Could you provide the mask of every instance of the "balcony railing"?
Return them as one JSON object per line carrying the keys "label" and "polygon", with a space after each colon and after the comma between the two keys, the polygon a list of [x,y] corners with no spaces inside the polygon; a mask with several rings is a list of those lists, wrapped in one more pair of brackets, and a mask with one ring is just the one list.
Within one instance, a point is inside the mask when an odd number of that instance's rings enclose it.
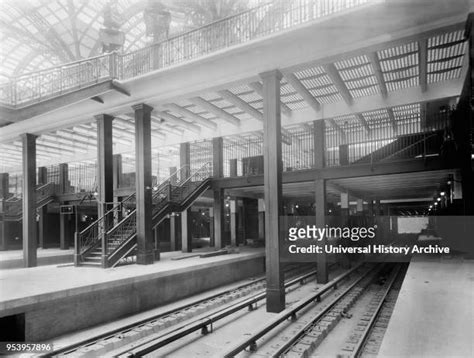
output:
{"label": "balcony railing", "polygon": [[293,28],[316,19],[369,3],[374,0],[276,0],[204,26],[141,49],[123,54],[114,52],[48,69],[26,74],[13,78],[8,83],[0,84],[0,102],[13,106],[30,104],[60,95],[110,79],[127,79],[203,56],[213,52],[250,41],[264,36]]}

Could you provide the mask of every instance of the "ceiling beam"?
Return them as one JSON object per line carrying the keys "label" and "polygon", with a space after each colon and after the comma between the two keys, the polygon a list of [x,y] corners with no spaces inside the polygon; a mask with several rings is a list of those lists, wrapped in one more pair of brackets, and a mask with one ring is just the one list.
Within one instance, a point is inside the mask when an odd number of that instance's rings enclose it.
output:
{"label": "ceiling beam", "polygon": [[191,103],[195,104],[195,105],[200,107],[213,114],[219,118],[235,126],[240,126],[240,120],[236,117],[225,111],[219,107],[209,102],[198,96],[199,97],[194,97],[189,99]]}
{"label": "ceiling beam", "polygon": [[335,86],[338,90],[347,105],[352,105],[353,101],[353,98],[335,66],[335,65],[331,63],[332,64],[327,64],[323,66],[325,71],[328,75]]}
{"label": "ceiling beam", "polygon": [[169,103],[162,106],[172,111],[174,111],[187,118],[201,125],[210,129],[215,130],[217,129],[217,124],[185,108],[173,103]]}
{"label": "ceiling beam", "polygon": [[383,98],[387,98],[388,94],[387,87],[384,78],[377,52],[373,51],[375,52],[371,52],[367,55],[373,67],[374,73],[376,78]]}
{"label": "ceiling beam", "polygon": [[57,134],[68,137],[72,137],[74,139],[83,141],[85,143],[89,143],[90,140],[90,144],[96,146],[97,142],[97,141],[96,137],[92,136],[88,136],[75,132],[74,129],[63,129],[65,130],[60,130],[56,131]]}
{"label": "ceiling beam", "polygon": [[362,127],[365,129],[366,133],[370,135],[370,128],[367,122],[362,113],[355,113],[355,115]]}
{"label": "ceiling beam", "polygon": [[151,116],[152,131],[154,127],[157,130],[164,131],[180,136],[183,134],[183,131],[179,129],[172,127],[168,126],[167,122],[165,126],[165,122],[159,118],[154,116]]}
{"label": "ceiling beam", "polygon": [[256,119],[263,122],[263,114],[259,111],[243,100],[238,96],[234,94],[228,90],[222,90],[217,92],[223,99],[230,103],[251,116]]}
{"label": "ceiling beam", "polygon": [[[319,112],[321,109],[321,105],[305,86],[301,82],[293,73],[284,73],[283,75],[287,81],[296,91],[304,100],[315,112]],[[342,128],[332,119],[327,122],[336,130],[336,131],[343,134]]]}
{"label": "ceiling beam", "polygon": [[92,144],[81,142],[83,141],[76,141],[73,139],[61,136],[57,134],[56,135],[50,134],[43,134],[41,137],[53,142],[69,145],[69,146],[83,148],[89,150],[90,145]]}
{"label": "ceiling beam", "polygon": [[[251,88],[259,95],[263,98],[263,85],[259,82],[253,82],[249,84],[250,89]],[[291,117],[292,115],[292,110],[284,103],[280,101],[281,113],[287,117]]]}
{"label": "ceiling beam", "polygon": [[419,68],[420,66],[419,75],[419,81],[421,88],[422,92],[426,92],[427,90],[427,72],[428,54],[428,50],[427,39],[426,39],[418,41],[419,52],[418,57],[419,55]]}
{"label": "ceiling beam", "polygon": [[387,111],[389,116],[390,122],[392,126],[394,135],[398,135],[398,129],[394,113],[392,108],[387,108]]}
{"label": "ceiling beam", "polygon": [[296,91],[304,100],[307,104],[317,112],[320,111],[321,107],[320,103],[317,101],[309,91],[293,73],[284,73],[283,75],[287,81]]}
{"label": "ceiling beam", "polygon": [[201,132],[201,127],[190,122],[186,121],[167,112],[161,111],[156,111],[156,110],[152,112],[155,115],[166,122],[180,127],[191,132],[198,134]]}

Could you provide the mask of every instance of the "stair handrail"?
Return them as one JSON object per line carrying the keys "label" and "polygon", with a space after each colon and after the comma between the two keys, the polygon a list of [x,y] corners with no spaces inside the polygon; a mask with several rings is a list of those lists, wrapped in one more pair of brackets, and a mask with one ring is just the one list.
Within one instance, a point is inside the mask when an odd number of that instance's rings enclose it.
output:
{"label": "stair handrail", "polygon": [[[197,175],[202,172],[204,168],[208,168],[211,163],[212,162],[208,162],[202,166],[182,180],[182,182],[174,186],[170,184],[165,180],[161,186],[155,192],[153,196],[153,215],[156,211],[156,207],[158,207],[164,203],[168,202],[171,198],[172,191],[182,186]],[[119,230],[122,225],[126,225],[130,219],[129,217],[132,215],[136,215],[136,208],[130,212],[128,216],[124,218],[107,232],[107,236],[115,234],[117,230]],[[169,177],[170,178],[176,173],[189,167],[189,165],[184,165]],[[166,201],[161,200],[166,198]]]}
{"label": "stair handrail", "polygon": [[[101,241],[108,252],[105,238],[115,231],[121,225],[127,225],[132,218],[131,216],[135,214],[135,209],[110,228],[105,227],[105,230],[98,230],[105,222],[106,218],[110,218],[114,212],[121,212],[126,204],[135,201],[136,193],[133,193],[107,211],[99,218],[77,234],[77,240],[76,240],[78,247],[76,248],[77,254],[80,256],[92,247],[96,245]],[[184,165],[172,173],[160,183],[157,189],[153,193],[153,197],[157,196],[168,184],[174,176],[178,174],[180,171],[185,169],[189,165]]]}
{"label": "stair handrail", "polygon": [[[156,215],[156,209],[160,210],[165,205],[170,202],[173,190],[178,190],[186,186],[191,181],[198,177],[200,182],[210,177],[211,170],[212,166],[212,162],[208,162],[190,174],[185,178],[181,177],[177,185],[171,185],[171,178],[180,171],[185,170],[185,174],[189,169],[189,165],[184,165],[165,179],[155,192],[153,196],[153,200],[159,199],[153,206],[153,215]],[[136,235],[136,218],[137,210],[135,208],[123,219],[100,237],[102,244],[103,251],[107,258],[120,247],[120,245],[128,240],[134,235]],[[115,242],[114,238],[118,237],[120,242]],[[109,246],[112,244],[114,245],[114,250]]]}
{"label": "stair handrail", "polygon": [[[201,180],[204,180],[212,176],[212,164],[214,164],[210,161],[208,162],[207,162],[190,174],[186,180],[182,181],[184,182],[179,185],[181,186],[190,181],[194,178],[199,177],[203,179]],[[205,174],[205,175],[202,174],[206,173]]]}
{"label": "stair handrail", "polygon": [[[119,203],[112,207],[112,208],[105,212],[103,216],[99,218],[84,229],[80,232],[81,234],[86,232],[88,230],[93,226],[98,224],[98,222],[100,222],[103,217],[107,216],[120,209],[122,209],[124,203],[126,203],[130,201],[135,198],[136,194],[137,193],[134,193],[128,196]],[[161,182],[156,190],[152,190],[155,192],[159,191],[160,188],[165,182],[170,180],[172,176],[178,173],[184,165],[182,167],[178,169]]]}
{"label": "stair handrail", "polygon": [[[4,200],[4,213],[8,216],[15,216],[21,214],[22,208],[22,196],[18,194]],[[38,185],[36,188],[36,201],[37,203],[54,194],[54,182],[47,182],[49,183]],[[14,211],[12,213],[12,207]]]}
{"label": "stair handrail", "polygon": [[212,175],[212,168],[213,162],[207,162],[190,174],[188,178],[182,182],[178,188],[174,188],[173,192],[171,194],[172,198],[170,200],[174,201],[173,199],[174,195],[173,194],[177,193],[179,197],[177,201],[180,202],[189,194],[187,190],[185,193],[182,189],[187,187],[189,183],[195,182],[196,183],[201,183],[205,180],[210,178]]}
{"label": "stair handrail", "polygon": [[[167,177],[160,182],[156,189],[153,189],[154,192],[157,192],[163,186],[168,184],[177,185],[182,178],[181,174],[180,176],[179,174],[184,171],[191,167],[190,166],[189,164],[184,164],[177,169]],[[176,178],[176,183],[172,183],[172,178]]]}

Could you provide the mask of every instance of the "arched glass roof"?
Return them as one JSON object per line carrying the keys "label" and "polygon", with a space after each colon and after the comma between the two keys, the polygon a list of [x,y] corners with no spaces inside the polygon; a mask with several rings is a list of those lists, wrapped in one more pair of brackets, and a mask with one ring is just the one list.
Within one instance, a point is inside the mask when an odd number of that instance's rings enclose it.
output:
{"label": "arched glass roof", "polygon": [[[0,5],[0,80],[5,80],[13,76],[46,68],[60,64],[70,62],[100,54],[103,48],[98,34],[104,23],[104,10],[110,2],[117,11],[121,31],[125,33],[125,41],[121,51],[127,52],[142,47],[151,42],[151,38],[146,35],[146,29],[143,17],[144,11],[152,0],[1,0]],[[219,16],[213,7],[220,11],[222,16],[226,16],[233,11],[239,11],[244,6],[254,5],[257,1],[227,0],[161,0],[160,2],[171,14],[170,35],[185,31],[191,27],[191,22],[198,18],[202,26],[202,16],[196,18],[196,12],[208,10],[210,16]],[[231,10],[222,11],[223,6]]]}

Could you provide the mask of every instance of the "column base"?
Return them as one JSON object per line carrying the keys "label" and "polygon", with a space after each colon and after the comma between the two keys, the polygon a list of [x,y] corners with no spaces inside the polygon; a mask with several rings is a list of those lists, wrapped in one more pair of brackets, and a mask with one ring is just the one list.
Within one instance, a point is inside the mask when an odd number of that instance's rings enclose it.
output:
{"label": "column base", "polygon": [[145,265],[154,263],[154,253],[152,252],[146,252],[144,253],[137,253],[137,264]]}
{"label": "column base", "polygon": [[26,268],[37,267],[37,257],[35,256],[31,257],[24,257],[24,267]]}
{"label": "column base", "polygon": [[285,309],[285,289],[286,288],[282,287],[279,289],[275,289],[267,288],[266,291],[266,306],[267,312],[275,313],[279,313]]}
{"label": "column base", "polygon": [[102,268],[108,268],[108,257],[105,255],[103,255],[102,254],[101,259]]}

